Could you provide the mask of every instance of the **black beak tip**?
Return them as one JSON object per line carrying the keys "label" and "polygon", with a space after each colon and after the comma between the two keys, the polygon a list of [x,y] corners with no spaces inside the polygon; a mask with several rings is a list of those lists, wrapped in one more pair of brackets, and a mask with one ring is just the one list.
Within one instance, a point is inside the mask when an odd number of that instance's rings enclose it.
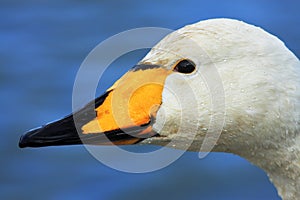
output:
{"label": "black beak tip", "polygon": [[19,140],[19,148],[31,147],[33,141],[31,140],[33,140],[32,136],[37,133],[40,129],[41,128],[35,128],[37,129],[33,129],[27,132],[26,132],[22,135],[21,136]]}
{"label": "black beak tip", "polygon": [[23,148],[27,147],[26,136],[27,135],[22,135],[20,138],[19,142],[18,146],[19,144],[19,148]]}

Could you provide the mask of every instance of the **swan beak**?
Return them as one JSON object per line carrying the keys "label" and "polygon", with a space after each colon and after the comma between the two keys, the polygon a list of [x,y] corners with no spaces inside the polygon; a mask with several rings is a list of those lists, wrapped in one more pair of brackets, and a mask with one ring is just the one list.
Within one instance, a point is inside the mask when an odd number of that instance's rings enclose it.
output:
{"label": "swan beak", "polygon": [[171,72],[156,65],[138,64],[122,77],[110,88],[104,94],[85,106],[80,110],[64,118],[25,133],[20,139],[19,144],[19,148],[30,147],[36,147],[79,144],[109,145],[113,144],[118,145],[127,145],[137,143],[146,138],[155,136],[158,134],[152,131],[152,127],[158,110],[162,102],[162,92],[166,78]]}

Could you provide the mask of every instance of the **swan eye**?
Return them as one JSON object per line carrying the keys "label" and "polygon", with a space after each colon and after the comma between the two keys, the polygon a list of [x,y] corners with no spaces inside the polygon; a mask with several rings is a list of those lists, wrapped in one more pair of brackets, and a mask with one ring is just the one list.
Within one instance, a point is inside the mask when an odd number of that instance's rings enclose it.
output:
{"label": "swan eye", "polygon": [[195,69],[196,68],[194,63],[192,61],[188,60],[182,60],[174,67],[173,71],[174,71],[186,74],[192,73]]}

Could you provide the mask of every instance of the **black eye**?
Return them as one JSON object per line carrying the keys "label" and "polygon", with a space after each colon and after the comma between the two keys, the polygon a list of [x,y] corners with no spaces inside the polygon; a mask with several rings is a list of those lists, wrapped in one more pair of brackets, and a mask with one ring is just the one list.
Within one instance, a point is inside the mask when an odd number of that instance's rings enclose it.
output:
{"label": "black eye", "polygon": [[187,60],[183,60],[181,61],[177,64],[173,70],[174,71],[187,74],[192,73],[195,69],[196,68],[194,63],[191,61]]}

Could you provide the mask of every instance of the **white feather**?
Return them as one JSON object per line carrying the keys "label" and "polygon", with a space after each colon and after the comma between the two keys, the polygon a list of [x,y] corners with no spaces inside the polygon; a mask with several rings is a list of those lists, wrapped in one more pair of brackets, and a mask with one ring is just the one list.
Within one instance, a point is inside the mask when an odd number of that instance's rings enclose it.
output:
{"label": "white feather", "polygon": [[[154,138],[144,142],[162,145],[179,134],[181,135],[176,148],[184,148],[189,137],[189,133],[194,130],[187,125],[197,124],[196,140],[188,150],[199,151],[207,130],[211,117],[217,114],[213,110],[210,90],[212,86],[208,85],[203,74],[212,69],[216,69],[224,89],[225,99],[225,121],[224,128],[216,146],[213,150],[233,153],[241,156],[265,170],[278,190],[280,196],[284,199],[296,199],[300,197],[300,89],[300,64],[298,58],[276,37],[259,28],[240,21],[228,19],[213,19],[186,26],[170,34],[155,46],[140,63],[147,63],[158,64],[171,70],[175,63],[184,58],[192,60],[197,66],[196,72],[191,74],[174,73],[168,76],[164,86],[163,101],[158,113],[154,129],[165,137],[161,138]],[[185,128],[178,131],[181,124],[185,124]],[[213,79],[217,77],[207,77]]]}

